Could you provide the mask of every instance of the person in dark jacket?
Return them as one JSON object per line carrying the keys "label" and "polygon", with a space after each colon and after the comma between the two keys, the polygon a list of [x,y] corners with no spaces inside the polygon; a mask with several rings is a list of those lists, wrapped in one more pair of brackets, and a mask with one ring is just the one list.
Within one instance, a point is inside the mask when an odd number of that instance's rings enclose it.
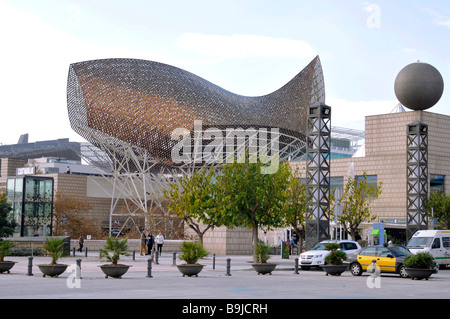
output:
{"label": "person in dark jacket", "polygon": [[150,231],[147,237],[147,255],[150,255],[151,254],[154,243],[154,237]]}

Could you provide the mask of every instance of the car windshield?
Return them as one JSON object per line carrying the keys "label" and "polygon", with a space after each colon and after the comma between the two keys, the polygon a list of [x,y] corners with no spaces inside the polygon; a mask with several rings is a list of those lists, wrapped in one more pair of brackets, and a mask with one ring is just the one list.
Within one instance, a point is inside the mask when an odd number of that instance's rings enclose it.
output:
{"label": "car windshield", "polygon": [[398,256],[407,256],[412,254],[411,252],[404,248],[399,246],[390,246],[391,250]]}
{"label": "car windshield", "polygon": [[430,246],[433,239],[433,237],[412,237],[407,246],[408,247],[428,247]]}
{"label": "car windshield", "polygon": [[325,250],[325,245],[328,243],[320,243],[316,244],[313,248],[312,246],[311,250]]}

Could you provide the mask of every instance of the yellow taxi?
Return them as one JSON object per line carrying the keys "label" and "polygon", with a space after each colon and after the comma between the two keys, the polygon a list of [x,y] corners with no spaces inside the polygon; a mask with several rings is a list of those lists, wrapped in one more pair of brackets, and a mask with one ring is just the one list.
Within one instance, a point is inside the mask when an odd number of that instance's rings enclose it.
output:
{"label": "yellow taxi", "polygon": [[409,251],[401,246],[369,246],[360,250],[352,260],[349,260],[351,273],[355,276],[360,276],[363,272],[367,271],[367,268],[372,265],[374,260],[381,273],[391,273],[398,274],[403,278],[407,278],[408,276],[405,270],[405,266],[403,264],[404,260],[407,256],[413,254]]}

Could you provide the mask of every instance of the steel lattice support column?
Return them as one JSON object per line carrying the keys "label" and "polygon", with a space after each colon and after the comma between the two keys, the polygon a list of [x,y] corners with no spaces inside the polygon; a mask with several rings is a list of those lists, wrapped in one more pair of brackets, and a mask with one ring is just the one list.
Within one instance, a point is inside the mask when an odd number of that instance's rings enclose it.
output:
{"label": "steel lattice support column", "polygon": [[407,125],[407,226],[406,235],[408,240],[417,230],[428,228],[428,211],[426,202],[428,198],[428,125],[419,121],[415,121]]}
{"label": "steel lattice support column", "polygon": [[308,182],[307,187],[307,202],[308,208],[305,237],[305,244],[307,250],[320,241],[330,238],[329,229],[330,189],[330,161],[331,125],[331,108],[324,104],[318,103],[310,106],[308,111],[307,154],[306,177]]}

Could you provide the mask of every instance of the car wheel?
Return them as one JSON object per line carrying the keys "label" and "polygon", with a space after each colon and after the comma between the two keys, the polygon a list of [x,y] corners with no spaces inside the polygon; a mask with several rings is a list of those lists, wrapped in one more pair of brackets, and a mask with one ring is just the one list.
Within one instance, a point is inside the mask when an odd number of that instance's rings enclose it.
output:
{"label": "car wheel", "polygon": [[398,268],[398,272],[401,277],[403,278],[407,278],[409,277],[405,269],[406,267],[404,265],[400,265]]}
{"label": "car wheel", "polygon": [[363,272],[362,269],[361,265],[357,262],[350,264],[350,270],[352,274],[352,275],[356,276],[360,276],[362,273]]}

